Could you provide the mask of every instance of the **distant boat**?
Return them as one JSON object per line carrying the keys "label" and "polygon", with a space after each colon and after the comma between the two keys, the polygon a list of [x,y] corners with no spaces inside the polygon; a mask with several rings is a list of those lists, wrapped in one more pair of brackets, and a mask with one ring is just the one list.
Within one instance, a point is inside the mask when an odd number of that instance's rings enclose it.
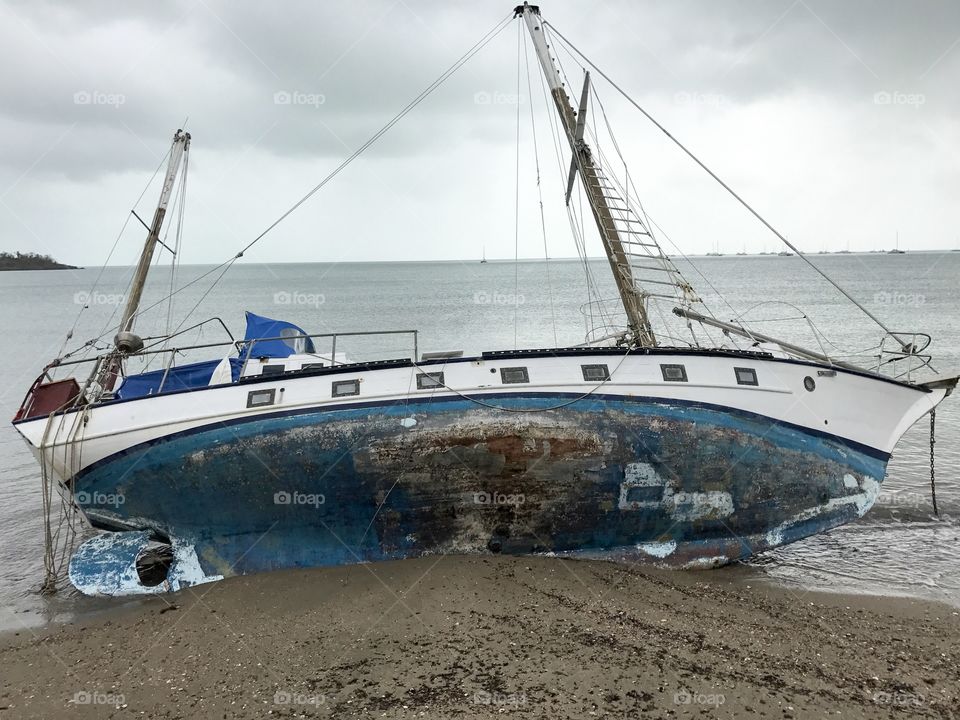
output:
{"label": "distant boat", "polygon": [[899,234],[897,230],[895,244],[895,248],[888,251],[887,250],[887,254],[904,254],[907,252],[899,249]]}
{"label": "distant boat", "polygon": [[484,246],[482,254],[482,258],[480,262],[482,264],[486,264],[487,262],[487,260],[485,256],[485,246]]}
{"label": "distant boat", "polygon": [[723,255],[719,250],[719,244],[718,241],[715,245],[714,250],[707,253],[707,257],[719,257]]}

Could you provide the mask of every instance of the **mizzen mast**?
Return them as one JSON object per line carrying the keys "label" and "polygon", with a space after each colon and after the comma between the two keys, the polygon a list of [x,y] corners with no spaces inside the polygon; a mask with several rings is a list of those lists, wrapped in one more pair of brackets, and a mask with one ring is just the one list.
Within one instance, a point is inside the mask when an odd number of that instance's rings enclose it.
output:
{"label": "mizzen mast", "polygon": [[583,138],[590,80],[587,72],[578,115],[574,109],[562,83],[559,70],[555,64],[543,31],[538,7],[526,3],[515,8],[515,15],[524,19],[573,154],[567,193],[568,205],[575,175],[579,174],[604,246],[625,311],[632,344],[649,347],[658,345],[647,314],[646,295],[636,284],[630,260],[623,234],[633,232],[629,227],[622,227],[625,221],[614,216],[616,209],[608,203],[609,183],[594,160],[591,150]]}
{"label": "mizzen mast", "polygon": [[174,136],[166,173],[158,203],[151,226],[148,227],[148,235],[133,278],[129,295],[119,327],[120,334],[132,331],[148,273],[150,268],[168,206],[183,157],[188,152],[191,135],[178,129]]}

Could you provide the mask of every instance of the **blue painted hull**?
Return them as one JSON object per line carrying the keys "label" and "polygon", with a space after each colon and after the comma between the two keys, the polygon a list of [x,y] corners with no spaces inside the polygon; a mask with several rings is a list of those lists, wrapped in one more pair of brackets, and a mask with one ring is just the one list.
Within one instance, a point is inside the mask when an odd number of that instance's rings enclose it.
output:
{"label": "blue painted hull", "polygon": [[723,408],[612,396],[577,400],[557,395],[483,397],[485,401],[519,412],[488,409],[466,399],[436,399],[272,415],[170,436],[98,462],[76,477],[75,496],[93,523],[105,529],[148,528],[161,537],[193,544],[205,574],[232,575],[289,567],[329,565],[411,557],[430,553],[549,552],[615,557],[625,553],[672,565],[721,564],[852,521],[868,510],[885,475],[887,454],[815,432]]}

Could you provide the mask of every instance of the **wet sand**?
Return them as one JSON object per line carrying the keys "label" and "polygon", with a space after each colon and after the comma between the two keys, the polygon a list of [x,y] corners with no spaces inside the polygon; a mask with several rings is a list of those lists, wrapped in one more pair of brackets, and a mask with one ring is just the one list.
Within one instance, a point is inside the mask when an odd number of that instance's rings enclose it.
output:
{"label": "wet sand", "polygon": [[695,716],[797,718],[960,717],[960,613],[952,607],[916,600],[815,594],[762,585],[738,569],[681,573],[595,562],[493,556],[468,558],[439,557],[364,566],[293,571],[233,579],[150,600],[115,614],[35,632],[7,633],[0,642],[0,718],[111,717],[185,718],[354,717],[453,718],[503,716],[575,718],[671,718]]}

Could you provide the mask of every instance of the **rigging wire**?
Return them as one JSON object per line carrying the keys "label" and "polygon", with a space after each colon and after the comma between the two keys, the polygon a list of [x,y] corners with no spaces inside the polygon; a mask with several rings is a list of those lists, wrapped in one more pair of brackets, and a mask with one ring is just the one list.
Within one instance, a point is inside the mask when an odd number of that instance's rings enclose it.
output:
{"label": "rigging wire", "polygon": [[[125,231],[136,207],[140,202],[150,187],[169,156],[169,149],[160,161],[151,177],[134,203],[131,210],[127,215],[117,236],[114,241],[108,254],[88,292],[88,298],[92,297]],[[73,335],[85,310],[88,309],[89,303],[84,303],[78,312],[73,324],[65,337],[57,356],[62,356],[67,344]],[[86,345],[82,347],[90,347]]]}
{"label": "rigging wire", "polygon": [[530,79],[529,56],[526,41],[526,35],[522,33],[524,49],[523,55],[526,74],[528,93],[528,103],[530,107],[531,126],[536,174],[536,185],[537,189],[544,251],[546,276],[548,288],[554,341],[554,346],[559,346],[554,299],[553,295],[550,268],[549,256],[542,189],[535,116],[532,99],[532,84]]}
{"label": "rigging wire", "polygon": [[544,20],[542,25],[546,26],[586,63],[602,77],[633,106],[638,110],[658,129],[690,158],[780,240],[822,277],[888,334],[898,342],[905,351],[909,351],[911,345],[900,338],[872,313],[854,298],[842,287],[808,258],[781,233],[692,152],[588,58],[555,27]]}
{"label": "rigging wire", "polygon": [[515,256],[514,261],[515,291],[513,299],[514,309],[514,349],[518,348],[519,298],[519,204],[520,160],[520,85],[522,24],[517,22],[517,47],[516,88],[516,142],[515,165]]}
{"label": "rigging wire", "polygon": [[[498,35],[509,25],[513,17],[512,10],[507,16],[497,23],[489,30],[472,46],[391,119],[307,193],[251,241],[242,247],[236,254],[175,290],[172,295],[177,294],[223,269],[212,285],[202,297],[202,301],[236,261],[327,184],[431,94]],[[136,318],[169,299],[166,295],[156,302],[137,311],[132,317]],[[101,339],[111,331],[106,331],[84,345],[84,347]],[[199,306],[198,302],[183,320],[184,323]],[[79,348],[61,358],[68,357],[83,348]]]}

